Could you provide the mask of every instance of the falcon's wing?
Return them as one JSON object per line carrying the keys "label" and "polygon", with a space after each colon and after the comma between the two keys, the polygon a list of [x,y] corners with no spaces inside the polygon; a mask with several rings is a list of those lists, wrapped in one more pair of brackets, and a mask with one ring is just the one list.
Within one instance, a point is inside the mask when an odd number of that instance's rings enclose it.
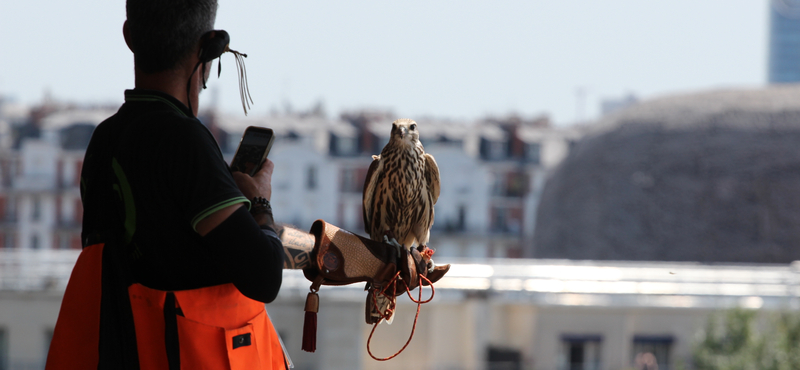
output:
{"label": "falcon's wing", "polygon": [[373,161],[370,166],[367,173],[363,189],[362,202],[363,219],[365,230],[369,235],[371,232],[371,222],[373,201],[373,197],[375,192],[378,176],[383,170],[382,162],[380,159],[380,155],[373,155]]}
{"label": "falcon's wing", "polygon": [[440,192],[440,180],[439,169],[437,164],[434,158],[431,154],[427,153],[425,155],[425,178],[428,190],[432,196],[433,204],[437,202]]}

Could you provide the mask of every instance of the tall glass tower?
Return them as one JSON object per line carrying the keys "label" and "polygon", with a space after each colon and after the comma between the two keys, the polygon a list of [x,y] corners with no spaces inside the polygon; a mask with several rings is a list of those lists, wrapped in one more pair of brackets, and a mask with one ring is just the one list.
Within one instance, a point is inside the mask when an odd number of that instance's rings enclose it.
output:
{"label": "tall glass tower", "polygon": [[770,0],[770,7],[769,65],[769,83],[779,83],[800,82],[800,0]]}

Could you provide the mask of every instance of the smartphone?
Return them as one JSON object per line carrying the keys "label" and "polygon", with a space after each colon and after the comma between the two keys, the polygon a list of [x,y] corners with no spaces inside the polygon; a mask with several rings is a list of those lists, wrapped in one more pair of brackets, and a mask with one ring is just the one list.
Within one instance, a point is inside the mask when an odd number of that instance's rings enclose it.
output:
{"label": "smartphone", "polygon": [[261,167],[268,155],[274,141],[274,135],[272,129],[254,126],[251,126],[246,128],[232,161],[231,170],[242,172],[252,176],[259,171]]}

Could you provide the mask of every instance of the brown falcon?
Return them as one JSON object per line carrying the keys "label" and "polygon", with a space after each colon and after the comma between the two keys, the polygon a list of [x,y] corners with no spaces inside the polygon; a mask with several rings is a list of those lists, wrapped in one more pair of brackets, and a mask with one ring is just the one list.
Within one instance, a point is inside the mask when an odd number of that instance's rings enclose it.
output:
{"label": "brown falcon", "polygon": [[379,155],[373,155],[373,161],[369,168],[365,181],[363,193],[363,215],[365,230],[372,240],[384,241],[384,237],[395,238],[398,243],[408,248],[427,244],[430,234],[430,229],[434,221],[434,205],[438,199],[440,191],[440,179],[438,166],[432,155],[425,153],[423,146],[420,142],[417,122],[410,119],[399,119],[393,122],[390,139]]}

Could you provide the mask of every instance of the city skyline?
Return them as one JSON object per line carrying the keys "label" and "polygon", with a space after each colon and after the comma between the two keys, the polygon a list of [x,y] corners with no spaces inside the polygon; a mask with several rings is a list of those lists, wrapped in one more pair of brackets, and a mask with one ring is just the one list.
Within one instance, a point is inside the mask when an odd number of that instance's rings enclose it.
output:
{"label": "city skyline", "polygon": [[[365,108],[392,110],[397,116],[469,119],[515,112],[529,117],[547,113],[557,126],[597,117],[602,100],[636,94],[640,99],[695,90],[762,85],[766,82],[768,15],[768,2],[714,0],[698,3],[685,0],[644,4],[629,0],[612,0],[601,4],[585,1],[578,4],[551,2],[486,4],[478,2],[455,2],[386,4],[355,1],[307,4],[292,2],[221,2],[215,27],[231,32],[232,48],[250,54],[246,62],[254,101],[253,116],[284,109],[285,102],[302,111],[323,100],[329,115]],[[15,36],[0,41],[0,46],[10,55],[0,61],[0,94],[30,105],[39,102],[46,90],[57,100],[115,104],[122,102],[122,90],[133,87],[132,58],[121,37],[121,27],[125,17],[123,4],[94,1],[59,3],[32,1],[0,4],[0,31]],[[200,105],[209,107],[216,88],[220,107],[226,113],[241,114],[233,58],[224,54],[222,78],[212,77]]]}
{"label": "city skyline", "polygon": [[788,83],[800,81],[800,47],[800,13],[800,1],[794,0],[773,0],[770,12],[769,73],[769,83]]}

